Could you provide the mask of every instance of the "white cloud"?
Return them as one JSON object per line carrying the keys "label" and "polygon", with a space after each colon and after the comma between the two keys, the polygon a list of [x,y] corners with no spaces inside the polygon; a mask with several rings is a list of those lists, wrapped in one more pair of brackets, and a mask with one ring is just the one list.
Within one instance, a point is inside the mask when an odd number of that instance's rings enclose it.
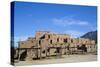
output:
{"label": "white cloud", "polygon": [[17,47],[18,47],[18,42],[20,41],[24,41],[28,39],[28,37],[33,37],[31,36],[15,36],[14,39],[14,46]]}
{"label": "white cloud", "polygon": [[72,35],[70,36],[76,38],[81,36],[85,33],[83,32],[82,32],[74,30],[68,30],[63,33],[66,33]]}
{"label": "white cloud", "polygon": [[14,39],[16,41],[23,41],[27,39],[29,37],[27,36],[15,36]]}
{"label": "white cloud", "polygon": [[88,26],[89,24],[89,22],[87,21],[76,19],[73,18],[75,17],[64,17],[62,18],[56,18],[52,19],[52,22],[57,25],[63,26],[74,25],[84,26]]}

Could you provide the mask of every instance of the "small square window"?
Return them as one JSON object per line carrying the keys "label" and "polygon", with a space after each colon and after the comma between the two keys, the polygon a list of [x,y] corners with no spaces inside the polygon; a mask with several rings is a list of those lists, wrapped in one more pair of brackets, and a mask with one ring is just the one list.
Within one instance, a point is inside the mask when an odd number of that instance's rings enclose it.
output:
{"label": "small square window", "polygon": [[33,43],[33,41],[30,42]]}
{"label": "small square window", "polygon": [[25,44],[23,42],[20,44]]}

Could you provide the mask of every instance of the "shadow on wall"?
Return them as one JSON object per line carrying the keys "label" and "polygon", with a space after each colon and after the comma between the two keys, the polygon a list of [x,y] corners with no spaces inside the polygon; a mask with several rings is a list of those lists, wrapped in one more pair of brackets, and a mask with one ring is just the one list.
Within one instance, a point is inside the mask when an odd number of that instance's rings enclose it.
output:
{"label": "shadow on wall", "polygon": [[20,61],[25,61],[26,55],[27,57],[27,52],[25,50],[20,56]]}

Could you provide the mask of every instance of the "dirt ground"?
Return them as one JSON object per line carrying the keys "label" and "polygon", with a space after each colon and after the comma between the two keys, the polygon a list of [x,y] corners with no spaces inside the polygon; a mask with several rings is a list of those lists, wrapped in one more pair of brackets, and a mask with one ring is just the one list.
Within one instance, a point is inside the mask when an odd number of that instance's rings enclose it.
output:
{"label": "dirt ground", "polygon": [[48,64],[61,63],[67,63],[80,62],[86,62],[93,61],[97,61],[97,55],[92,55],[88,54],[90,55],[65,55],[59,58],[60,57],[51,57],[39,60],[27,61],[20,61],[16,63],[15,62],[15,66],[29,65],[33,65],[44,64]]}

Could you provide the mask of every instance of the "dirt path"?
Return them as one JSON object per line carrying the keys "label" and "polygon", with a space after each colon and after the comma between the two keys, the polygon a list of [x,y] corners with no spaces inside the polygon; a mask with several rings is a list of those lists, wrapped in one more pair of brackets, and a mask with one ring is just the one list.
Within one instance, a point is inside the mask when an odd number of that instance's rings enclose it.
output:
{"label": "dirt path", "polygon": [[51,57],[47,59],[36,60],[30,61],[21,61],[17,63],[14,64],[17,66],[27,65],[31,65],[44,64],[48,64],[61,63],[66,63],[79,62],[83,62],[96,61],[97,59],[97,55],[66,55],[60,58],[54,57],[56,58],[52,57]]}

